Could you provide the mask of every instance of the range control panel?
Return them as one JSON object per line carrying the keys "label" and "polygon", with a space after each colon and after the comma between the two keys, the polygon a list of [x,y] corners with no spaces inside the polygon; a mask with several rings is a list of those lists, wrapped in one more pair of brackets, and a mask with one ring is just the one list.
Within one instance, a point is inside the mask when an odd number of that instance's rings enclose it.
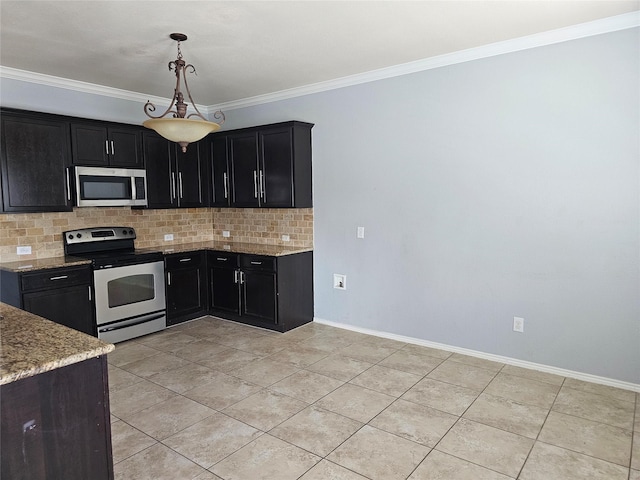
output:
{"label": "range control panel", "polygon": [[74,244],[96,242],[115,240],[134,240],[136,236],[135,230],[131,227],[97,227],[93,228],[81,229],[63,232],[64,244]]}

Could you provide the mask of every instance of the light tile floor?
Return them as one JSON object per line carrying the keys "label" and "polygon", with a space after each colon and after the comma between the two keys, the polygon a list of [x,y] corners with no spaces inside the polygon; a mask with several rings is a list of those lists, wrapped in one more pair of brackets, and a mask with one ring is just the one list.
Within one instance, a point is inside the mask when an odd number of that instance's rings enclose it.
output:
{"label": "light tile floor", "polygon": [[115,479],[332,480],[509,480],[640,480],[640,394],[484,360],[312,323],[282,335],[211,317],[205,317],[158,333],[120,344],[108,355]]}

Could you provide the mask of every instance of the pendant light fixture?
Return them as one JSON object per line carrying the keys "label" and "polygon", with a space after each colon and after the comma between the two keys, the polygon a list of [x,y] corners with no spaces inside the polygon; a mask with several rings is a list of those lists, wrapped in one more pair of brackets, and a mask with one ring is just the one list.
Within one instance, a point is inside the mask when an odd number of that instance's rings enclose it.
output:
{"label": "pendant light fixture", "polygon": [[[191,95],[186,78],[187,69],[191,69],[190,73],[196,73],[194,66],[185,62],[181,53],[180,43],[187,40],[187,36],[181,33],[172,33],[169,37],[177,42],[178,55],[176,60],[168,63],[169,71],[175,71],[176,81],[172,102],[165,112],[159,116],[155,116],[150,113],[157,109],[149,100],[144,107],[145,114],[152,119],[142,122],[144,126],[155,131],[163,137],[180,145],[184,153],[189,143],[195,142],[203,138],[208,134],[219,129],[224,122],[226,116],[220,111],[216,111],[213,118],[222,120],[218,123],[208,121],[199,111]],[[184,87],[195,112],[187,115],[187,108],[188,104],[184,103],[184,96],[181,90],[181,79],[184,83]]]}

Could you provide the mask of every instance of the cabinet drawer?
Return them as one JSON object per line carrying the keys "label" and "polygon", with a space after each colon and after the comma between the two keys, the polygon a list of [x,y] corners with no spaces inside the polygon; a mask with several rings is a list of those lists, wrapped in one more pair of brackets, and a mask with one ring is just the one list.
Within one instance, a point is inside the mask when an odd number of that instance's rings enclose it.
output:
{"label": "cabinet drawer", "polygon": [[53,269],[36,273],[23,274],[21,279],[22,292],[45,289],[64,287],[92,283],[92,276],[90,268],[85,267],[81,268]]}
{"label": "cabinet drawer", "polygon": [[234,268],[238,267],[238,259],[239,255],[235,253],[216,251],[212,251],[214,252],[209,252],[209,256],[208,260],[209,264],[209,267],[217,266],[218,267],[223,267]]}
{"label": "cabinet drawer", "polygon": [[165,261],[165,265],[167,270],[178,268],[191,268],[200,266],[202,263],[202,254],[199,252],[188,252],[190,253],[178,254],[173,254],[166,256]]}
{"label": "cabinet drawer", "polygon": [[250,255],[242,255],[240,260],[240,264],[242,269],[248,269],[270,271],[275,271],[276,267],[276,261],[275,257],[266,256]]}

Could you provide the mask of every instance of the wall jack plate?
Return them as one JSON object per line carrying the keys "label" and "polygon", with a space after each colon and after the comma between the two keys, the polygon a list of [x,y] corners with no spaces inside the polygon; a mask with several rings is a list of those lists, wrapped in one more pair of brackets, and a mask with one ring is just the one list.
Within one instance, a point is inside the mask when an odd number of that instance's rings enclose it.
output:
{"label": "wall jack plate", "polygon": [[346,290],[346,275],[342,274],[334,274],[333,277],[333,286],[335,289]]}
{"label": "wall jack plate", "polygon": [[513,331],[523,333],[524,331],[524,318],[518,317],[514,317],[513,320]]}

